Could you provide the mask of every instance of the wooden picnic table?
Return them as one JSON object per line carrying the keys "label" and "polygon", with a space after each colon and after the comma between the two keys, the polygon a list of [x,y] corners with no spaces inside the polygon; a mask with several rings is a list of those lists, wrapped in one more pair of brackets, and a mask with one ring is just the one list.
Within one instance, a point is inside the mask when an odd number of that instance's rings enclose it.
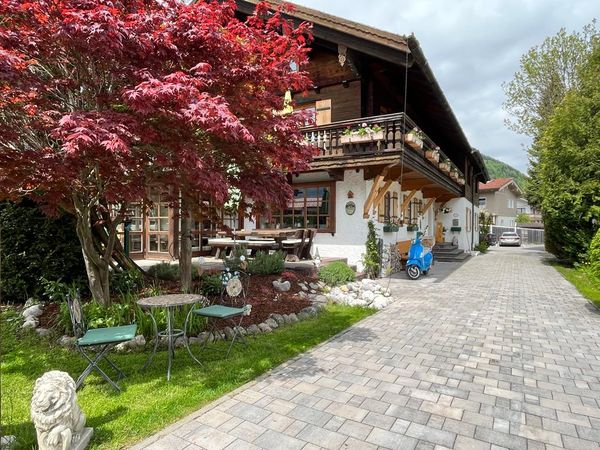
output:
{"label": "wooden picnic table", "polygon": [[[220,238],[209,240],[209,245],[213,245],[217,250],[215,256],[219,257],[222,248],[226,252],[237,246],[246,245],[254,251],[263,248],[277,250],[283,250],[286,243],[285,241],[296,240],[290,245],[298,247],[303,243],[303,239],[295,236],[303,236],[303,229],[296,229],[287,228],[283,229],[268,229],[240,230],[228,232],[222,231],[217,233]],[[228,235],[233,235],[234,237],[222,238]]]}

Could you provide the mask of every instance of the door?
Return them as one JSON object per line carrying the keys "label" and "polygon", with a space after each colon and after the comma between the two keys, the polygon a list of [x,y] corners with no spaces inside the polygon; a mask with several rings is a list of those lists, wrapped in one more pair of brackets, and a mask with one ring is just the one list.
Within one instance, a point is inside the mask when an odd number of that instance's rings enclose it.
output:
{"label": "door", "polygon": [[436,243],[443,243],[444,241],[444,236],[443,225],[441,222],[437,222],[436,225],[435,235],[435,239]]}

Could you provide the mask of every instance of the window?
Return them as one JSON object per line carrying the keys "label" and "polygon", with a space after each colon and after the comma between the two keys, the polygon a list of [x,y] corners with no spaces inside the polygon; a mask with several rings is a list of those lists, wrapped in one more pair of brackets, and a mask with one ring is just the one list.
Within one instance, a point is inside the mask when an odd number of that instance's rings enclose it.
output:
{"label": "window", "polygon": [[264,225],[268,226],[286,228],[314,228],[321,232],[335,232],[335,183],[310,183],[294,185],[294,194],[293,198],[286,206],[283,210],[279,210],[273,213],[271,222]]}
{"label": "window", "polygon": [[466,207],[466,231],[469,232],[471,231],[472,219],[472,213],[471,208]]}
{"label": "window", "polygon": [[[143,214],[144,209],[141,203],[133,203],[127,208],[126,219],[130,221],[129,230],[129,253],[141,253],[143,249],[144,213]],[[125,224],[125,219],[117,228],[118,236],[123,246],[125,246],[124,238]],[[110,207],[113,218],[117,213],[117,206]]]}
{"label": "window", "polygon": [[152,198],[153,202],[150,208],[148,208],[148,251],[152,252],[169,253],[169,214],[170,210],[168,202],[164,201],[164,195],[154,195]]}
{"label": "window", "polygon": [[510,209],[514,208],[514,200],[512,199],[508,199],[508,208]]}
{"label": "window", "polygon": [[485,208],[487,203],[487,198],[485,197],[479,197],[479,207],[481,208]]}
{"label": "window", "polygon": [[398,219],[398,193],[393,191],[388,191],[384,196],[379,203],[377,210],[378,210],[378,221],[381,223],[387,223]]}

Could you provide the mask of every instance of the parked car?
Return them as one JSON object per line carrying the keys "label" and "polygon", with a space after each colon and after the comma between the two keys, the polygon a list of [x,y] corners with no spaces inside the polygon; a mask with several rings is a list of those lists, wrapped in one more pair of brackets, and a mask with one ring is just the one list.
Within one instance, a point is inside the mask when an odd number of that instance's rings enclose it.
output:
{"label": "parked car", "polygon": [[521,246],[521,239],[519,235],[515,232],[503,232],[499,239],[499,245],[502,246]]}

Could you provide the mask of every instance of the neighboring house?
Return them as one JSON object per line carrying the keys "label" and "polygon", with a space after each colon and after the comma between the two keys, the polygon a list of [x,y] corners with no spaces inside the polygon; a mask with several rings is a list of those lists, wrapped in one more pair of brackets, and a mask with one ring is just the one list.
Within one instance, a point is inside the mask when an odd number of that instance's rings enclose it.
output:
{"label": "neighboring house", "polygon": [[[399,36],[294,4],[294,11],[288,14],[294,21],[311,21],[314,35],[308,70],[315,86],[308,92],[291,92],[295,107],[311,111],[316,125],[303,130],[308,142],[321,150],[306,172],[290,174],[289,180],[294,186],[294,198],[285,208],[274,210],[269,222],[263,217],[251,219],[226,214],[207,200],[202,202],[196,224],[194,254],[198,255],[209,248],[204,245],[223,221],[233,228],[249,229],[265,227],[316,228],[318,232],[314,242],[322,257],[346,257],[349,263],[359,265],[365,246],[368,219],[374,220],[385,246],[414,237],[417,230],[424,231],[438,241],[456,241],[461,249],[470,250],[478,241],[478,183],[489,180],[481,155],[471,147],[432,72],[415,37]],[[159,257],[166,254],[177,255],[177,220],[167,204],[158,203],[148,214],[138,210],[136,246],[130,245],[134,256],[143,257]],[[238,14],[251,14],[257,1],[238,1]],[[384,225],[390,222],[403,222],[398,232],[384,232]],[[436,156],[456,169],[450,173],[435,161]],[[422,134],[418,136],[410,132],[417,127]],[[372,135],[365,128],[377,130]]]}
{"label": "neighboring house", "polygon": [[498,178],[485,183],[479,183],[479,208],[487,211],[492,215],[493,225],[504,226],[516,226],[516,217],[518,213],[519,203],[523,209],[522,198],[520,197],[524,194],[512,178]]}
{"label": "neighboring house", "polygon": [[543,222],[541,212],[534,207],[531,206],[525,198],[519,198],[517,204],[517,214],[527,214],[530,222],[519,225],[526,228],[543,228]]}

